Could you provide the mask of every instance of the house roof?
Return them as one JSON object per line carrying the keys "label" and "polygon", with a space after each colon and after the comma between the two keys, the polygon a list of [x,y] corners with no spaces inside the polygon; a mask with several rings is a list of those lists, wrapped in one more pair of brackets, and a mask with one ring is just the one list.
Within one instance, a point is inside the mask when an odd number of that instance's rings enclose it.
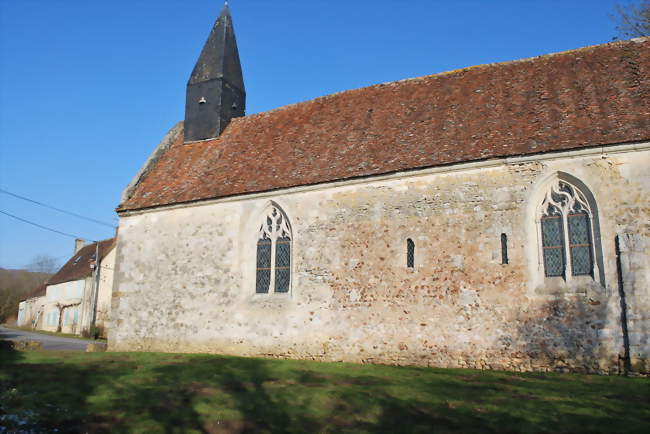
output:
{"label": "house roof", "polygon": [[[46,285],[53,285],[85,278],[92,275],[93,270],[91,266],[95,261],[96,243],[92,243],[83,247],[64,264],[55,275],[50,278]],[[111,238],[99,242],[99,254],[100,262],[111,251],[115,244],[115,238]]]}
{"label": "house roof", "polygon": [[19,301],[24,301],[30,299],[45,296],[46,294],[46,290],[47,282],[45,282],[37,287],[25,296]]}
{"label": "house roof", "polygon": [[339,93],[253,115],[234,119],[219,138],[184,144],[182,134],[178,134],[160,156],[152,159],[117,210],[133,210],[395,172],[493,158],[557,151],[646,140],[650,139],[650,38],[639,38],[511,62],[484,65],[418,78],[377,85]]}

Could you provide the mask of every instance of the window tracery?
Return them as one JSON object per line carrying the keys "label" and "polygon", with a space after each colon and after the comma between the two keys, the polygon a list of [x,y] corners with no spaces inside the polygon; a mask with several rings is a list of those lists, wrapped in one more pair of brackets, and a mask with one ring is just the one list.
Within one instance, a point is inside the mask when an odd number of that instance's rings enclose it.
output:
{"label": "window tracery", "polygon": [[577,187],[562,179],[556,179],[549,187],[542,202],[541,207],[540,225],[541,229],[541,245],[545,277],[562,277],[567,279],[571,276],[594,276],[594,259],[595,255],[593,239],[593,226],[594,214],[584,194]]}
{"label": "window tracery", "polygon": [[265,215],[258,231],[256,275],[256,293],[288,293],[290,288],[291,274],[291,242],[292,238],[290,225],[286,216],[277,206],[273,205]]}

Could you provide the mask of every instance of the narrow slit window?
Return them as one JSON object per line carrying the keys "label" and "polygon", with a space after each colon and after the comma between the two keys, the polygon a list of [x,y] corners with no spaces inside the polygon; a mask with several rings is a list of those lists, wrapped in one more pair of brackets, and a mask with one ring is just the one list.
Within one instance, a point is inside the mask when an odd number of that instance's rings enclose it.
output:
{"label": "narrow slit window", "polygon": [[501,263],[505,265],[509,263],[508,253],[507,236],[504,232],[501,235]]}
{"label": "narrow slit window", "polygon": [[410,239],[407,239],[407,253],[406,257],[407,261],[407,268],[414,268],[415,250],[415,245],[412,239],[408,238]]}

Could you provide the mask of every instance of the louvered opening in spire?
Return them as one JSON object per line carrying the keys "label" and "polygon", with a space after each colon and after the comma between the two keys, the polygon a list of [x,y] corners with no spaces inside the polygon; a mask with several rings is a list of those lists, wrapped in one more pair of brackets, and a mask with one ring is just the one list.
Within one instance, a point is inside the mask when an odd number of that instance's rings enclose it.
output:
{"label": "louvered opening in spire", "polygon": [[242,72],[232,19],[227,1],[220,15],[215,23],[189,79],[187,86],[185,121],[185,142],[203,140],[219,136],[233,117],[245,116],[245,90]]}

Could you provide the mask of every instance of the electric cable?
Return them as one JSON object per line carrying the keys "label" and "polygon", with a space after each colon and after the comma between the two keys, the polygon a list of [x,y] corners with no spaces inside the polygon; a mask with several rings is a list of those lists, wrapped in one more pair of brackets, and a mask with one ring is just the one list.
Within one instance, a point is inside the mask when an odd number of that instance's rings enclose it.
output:
{"label": "electric cable", "polygon": [[82,237],[74,234],[67,233],[41,225],[22,218],[1,210],[0,209],[0,213],[15,219],[23,222],[40,228],[49,231],[72,238],[77,239],[89,240],[89,238]]}
{"label": "electric cable", "polygon": [[40,202],[17,194],[8,191],[0,188],[0,192],[14,197],[23,200],[36,204],[43,207],[47,208],[66,214],[101,225],[110,227],[114,229],[116,226],[112,224],[108,223],[92,218],[80,215],[76,213],[68,211],[49,205]]}

